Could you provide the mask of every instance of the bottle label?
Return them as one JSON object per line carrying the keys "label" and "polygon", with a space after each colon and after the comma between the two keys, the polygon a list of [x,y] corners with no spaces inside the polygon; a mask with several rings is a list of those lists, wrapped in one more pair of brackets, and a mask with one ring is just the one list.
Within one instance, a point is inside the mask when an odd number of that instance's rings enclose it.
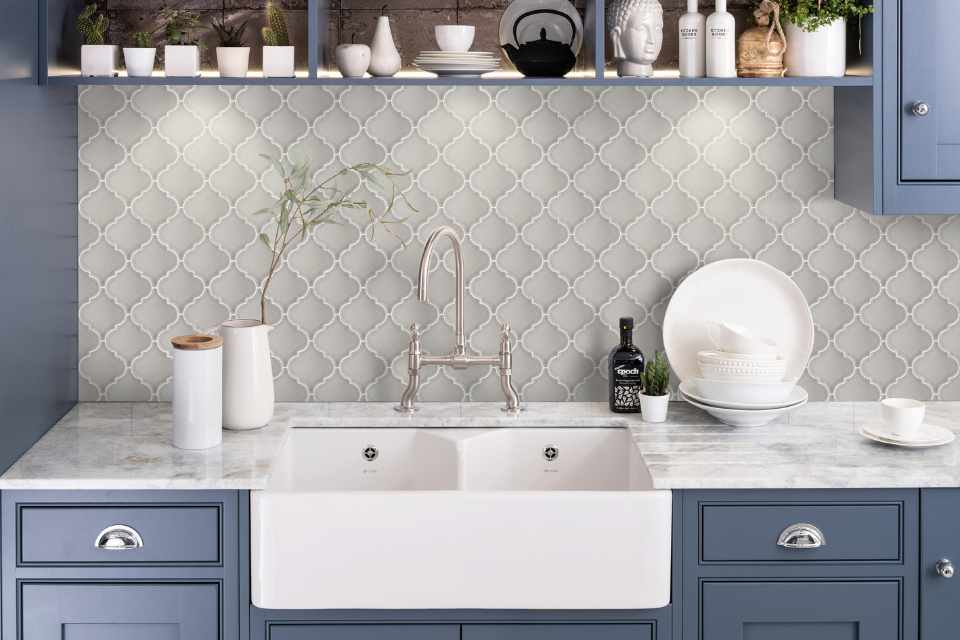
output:
{"label": "bottle label", "polygon": [[642,389],[641,368],[634,364],[625,364],[614,367],[614,402],[617,408],[626,409],[638,408],[640,404],[640,396]]}
{"label": "bottle label", "polygon": [[690,40],[695,39],[699,37],[699,28],[687,27],[689,28],[681,28],[679,34],[681,39],[686,40]]}
{"label": "bottle label", "polygon": [[713,38],[728,38],[728,32],[727,28],[723,27],[710,27],[710,36]]}

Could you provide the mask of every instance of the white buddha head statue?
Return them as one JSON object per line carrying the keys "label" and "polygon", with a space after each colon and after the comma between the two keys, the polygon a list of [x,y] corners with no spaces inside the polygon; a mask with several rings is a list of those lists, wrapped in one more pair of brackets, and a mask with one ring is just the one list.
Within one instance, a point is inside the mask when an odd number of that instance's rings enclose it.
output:
{"label": "white buddha head statue", "polygon": [[642,76],[647,77],[653,75],[653,65],[660,54],[663,42],[663,10],[659,0],[616,0],[610,8],[607,17],[613,49],[613,56],[618,63],[619,76]]}

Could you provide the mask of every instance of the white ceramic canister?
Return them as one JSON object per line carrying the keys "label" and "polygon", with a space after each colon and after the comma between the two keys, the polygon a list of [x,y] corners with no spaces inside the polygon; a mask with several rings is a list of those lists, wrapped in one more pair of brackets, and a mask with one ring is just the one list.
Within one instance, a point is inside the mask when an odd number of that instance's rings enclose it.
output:
{"label": "white ceramic canister", "polygon": [[269,333],[273,327],[254,320],[236,320],[223,323],[219,329],[223,340],[223,428],[235,430],[244,430],[260,428],[268,424],[273,417],[274,405],[274,383],[269,344]]}
{"label": "white ceramic canister", "polygon": [[174,416],[173,445],[182,449],[206,449],[220,445],[222,438],[222,369],[223,339],[217,336],[200,335],[174,337],[171,341],[174,348],[174,369],[173,412]]}

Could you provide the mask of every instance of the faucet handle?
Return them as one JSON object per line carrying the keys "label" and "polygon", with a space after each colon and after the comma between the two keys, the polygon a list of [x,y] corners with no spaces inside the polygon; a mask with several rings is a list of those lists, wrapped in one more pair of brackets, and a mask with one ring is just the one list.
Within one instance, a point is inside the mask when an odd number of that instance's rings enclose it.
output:
{"label": "faucet handle", "polygon": [[419,338],[420,336],[419,330],[417,325],[415,322],[411,324],[409,330],[411,338]]}

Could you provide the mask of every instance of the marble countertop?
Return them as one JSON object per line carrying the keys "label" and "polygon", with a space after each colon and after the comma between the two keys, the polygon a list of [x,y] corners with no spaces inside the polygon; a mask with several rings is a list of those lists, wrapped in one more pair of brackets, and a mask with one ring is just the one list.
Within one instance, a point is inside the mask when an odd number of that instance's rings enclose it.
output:
{"label": "marble countertop", "polygon": [[[171,406],[158,403],[81,403],[75,407],[0,478],[0,489],[257,489],[266,487],[272,464],[291,426],[342,427],[629,427],[648,466],[656,488],[843,488],[960,487],[960,442],[928,450],[899,449],[869,442],[857,434],[858,426],[879,417],[878,403],[811,403],[778,422],[764,427],[736,428],[723,425],[686,403],[671,403],[669,422],[656,425],[644,423],[638,416],[610,414],[604,403],[529,403],[520,416],[505,416],[498,403],[424,403],[421,411],[410,417],[398,415],[389,403],[278,403],[273,421],[261,430],[241,432],[225,431],[222,445],[206,451],[186,451],[173,448]],[[936,402],[928,403],[928,421],[960,432],[960,403]]]}

